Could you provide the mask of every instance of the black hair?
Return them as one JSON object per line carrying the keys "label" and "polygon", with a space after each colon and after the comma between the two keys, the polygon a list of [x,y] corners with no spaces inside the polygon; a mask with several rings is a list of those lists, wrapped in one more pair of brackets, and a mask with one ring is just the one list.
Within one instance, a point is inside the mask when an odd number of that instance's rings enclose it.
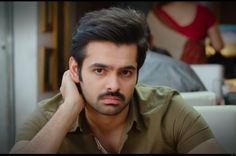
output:
{"label": "black hair", "polygon": [[147,40],[147,26],[145,16],[143,13],[133,9],[128,8],[124,9],[116,7],[110,7],[110,8],[92,11],[87,13],[81,18],[75,31],[72,36],[72,55],[78,63],[78,67],[81,69],[82,64],[84,59],[86,55],[85,48],[89,42],[96,41],[109,41],[113,42],[117,44],[136,44],[138,50],[137,55],[137,59],[138,69],[140,69],[144,62],[146,56],[146,52],[148,47]]}

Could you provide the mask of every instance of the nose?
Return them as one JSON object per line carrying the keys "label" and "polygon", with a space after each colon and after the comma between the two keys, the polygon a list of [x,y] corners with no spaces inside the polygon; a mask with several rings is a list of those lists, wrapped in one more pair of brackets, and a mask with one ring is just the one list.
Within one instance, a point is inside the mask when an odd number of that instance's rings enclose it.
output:
{"label": "nose", "polygon": [[119,79],[117,75],[114,75],[110,76],[107,80],[107,84],[106,82],[107,86],[106,85],[107,90],[109,90],[111,92],[116,92],[120,90],[120,84]]}

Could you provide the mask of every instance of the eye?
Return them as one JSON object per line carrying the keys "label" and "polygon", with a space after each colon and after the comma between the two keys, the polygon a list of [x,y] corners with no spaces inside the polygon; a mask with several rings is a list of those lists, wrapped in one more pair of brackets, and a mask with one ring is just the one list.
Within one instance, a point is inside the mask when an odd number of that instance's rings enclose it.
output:
{"label": "eye", "polygon": [[132,71],[128,70],[122,70],[121,72],[122,76],[127,77],[131,76],[132,75]]}
{"label": "eye", "polygon": [[104,74],[105,70],[101,68],[98,68],[94,69],[94,71],[95,73],[100,75]]}

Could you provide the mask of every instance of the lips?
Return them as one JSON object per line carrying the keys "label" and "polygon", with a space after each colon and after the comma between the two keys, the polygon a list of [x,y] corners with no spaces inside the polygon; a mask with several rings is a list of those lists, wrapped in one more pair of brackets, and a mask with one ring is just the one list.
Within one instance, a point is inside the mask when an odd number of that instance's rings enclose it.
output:
{"label": "lips", "polygon": [[119,97],[113,96],[104,96],[101,100],[104,102],[102,103],[108,104],[112,104],[116,105],[120,103],[121,99]]}

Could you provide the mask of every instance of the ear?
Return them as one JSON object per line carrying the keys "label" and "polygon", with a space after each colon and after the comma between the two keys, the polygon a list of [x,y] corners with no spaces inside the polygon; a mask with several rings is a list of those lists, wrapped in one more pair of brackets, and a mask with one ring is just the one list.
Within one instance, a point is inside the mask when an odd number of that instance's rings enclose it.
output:
{"label": "ear", "polygon": [[71,75],[72,80],[77,83],[79,83],[79,77],[78,73],[79,75],[78,69],[78,65],[75,59],[71,56],[69,60],[69,68]]}

